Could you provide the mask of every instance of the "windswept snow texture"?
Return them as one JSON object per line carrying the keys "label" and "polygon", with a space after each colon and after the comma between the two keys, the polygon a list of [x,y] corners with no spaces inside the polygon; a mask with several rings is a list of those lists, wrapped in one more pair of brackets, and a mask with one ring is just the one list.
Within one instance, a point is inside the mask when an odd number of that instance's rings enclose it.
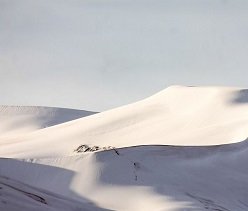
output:
{"label": "windswept snow texture", "polygon": [[[248,93],[246,89],[223,87],[194,87],[172,86],[142,101],[111,110],[37,130],[17,136],[0,138],[0,204],[0,208],[7,211],[24,210],[98,210],[149,211],[153,210],[170,211],[244,211],[248,210],[248,137]],[[32,120],[28,123],[32,126]],[[3,127],[6,122],[2,121]]]}

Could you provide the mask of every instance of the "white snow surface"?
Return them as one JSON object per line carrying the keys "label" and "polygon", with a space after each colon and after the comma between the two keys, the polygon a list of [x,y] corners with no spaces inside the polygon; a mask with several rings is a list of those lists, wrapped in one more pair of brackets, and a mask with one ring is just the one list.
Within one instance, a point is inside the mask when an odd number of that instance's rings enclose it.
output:
{"label": "white snow surface", "polygon": [[[142,210],[185,211],[194,210],[243,211],[248,210],[248,170],[247,166],[248,158],[248,89],[225,87],[196,87],[172,86],[148,98],[138,102],[104,112],[88,116],[84,115],[66,120],[62,118],[65,113],[74,115],[75,110],[63,110],[59,115],[51,116],[52,111],[41,114],[44,108],[40,107],[32,107],[28,109],[20,107],[10,108],[1,106],[0,115],[1,121],[0,150],[0,210],[12,211],[19,210],[108,210]],[[29,116],[23,119],[24,125],[19,113]],[[10,120],[19,124],[10,124]]]}

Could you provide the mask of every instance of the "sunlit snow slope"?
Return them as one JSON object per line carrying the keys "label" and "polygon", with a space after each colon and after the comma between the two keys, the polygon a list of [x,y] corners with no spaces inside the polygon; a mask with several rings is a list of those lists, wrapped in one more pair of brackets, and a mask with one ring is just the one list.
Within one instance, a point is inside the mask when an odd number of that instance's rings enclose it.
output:
{"label": "sunlit snow slope", "polygon": [[79,145],[84,144],[102,146],[125,147],[139,145],[182,145],[187,146],[212,145],[232,143],[242,141],[248,137],[248,91],[243,89],[212,87],[190,87],[172,86],[151,97],[139,102],[77,120],[62,124],[49,128],[37,131],[22,137],[18,141],[14,140],[9,140],[7,145],[1,147],[0,152],[3,156],[10,157],[52,157],[70,155]]}

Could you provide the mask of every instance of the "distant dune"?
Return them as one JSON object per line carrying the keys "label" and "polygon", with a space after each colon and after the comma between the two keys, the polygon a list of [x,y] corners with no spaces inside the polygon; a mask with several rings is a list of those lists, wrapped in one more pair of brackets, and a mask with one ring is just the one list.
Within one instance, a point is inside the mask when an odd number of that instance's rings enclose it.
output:
{"label": "distant dune", "polygon": [[63,108],[48,107],[34,106],[0,106],[0,137],[3,138],[3,137],[8,138],[18,137],[27,133],[39,130],[44,128],[49,127],[69,121],[84,117],[90,115],[97,113],[95,112]]}
{"label": "distant dune", "polygon": [[198,87],[172,86],[142,101],[100,113],[67,109],[36,107],[0,107],[1,128],[0,141],[0,190],[4,197],[0,203],[0,210],[28,210],[33,210],[29,207],[38,207],[34,210],[70,210],[136,210],[147,211],[154,210],[185,211],[191,210],[240,211],[248,210],[248,170],[247,166],[248,158],[248,89],[225,87]]}

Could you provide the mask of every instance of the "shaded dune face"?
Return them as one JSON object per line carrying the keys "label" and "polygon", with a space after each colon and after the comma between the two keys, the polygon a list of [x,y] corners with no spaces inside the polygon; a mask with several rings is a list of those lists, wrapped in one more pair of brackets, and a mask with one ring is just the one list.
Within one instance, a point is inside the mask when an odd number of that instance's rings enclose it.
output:
{"label": "shaded dune face", "polygon": [[237,91],[237,92],[234,97],[233,100],[234,105],[235,103],[246,104],[248,103],[248,89],[244,89]]}
{"label": "shaded dune face", "polygon": [[55,211],[57,210],[66,211],[70,210],[99,211],[107,211],[107,209],[103,209],[98,207],[91,202],[86,200],[78,202],[78,201],[67,198],[58,194],[53,193],[48,191],[41,188],[36,188],[28,185],[9,178],[0,176],[0,187],[1,193],[0,210],[8,210],[15,211],[22,210],[29,211],[38,210],[36,211],[51,210]]}
{"label": "shaded dune face", "polygon": [[[37,205],[45,201],[54,210],[60,210],[59,203],[70,210],[79,210],[85,208],[91,210],[156,210],[177,211],[194,210],[242,211],[248,209],[248,176],[248,169],[246,164],[248,160],[248,97],[246,89],[223,87],[194,87],[172,86],[142,101],[104,112],[79,118],[85,111],[61,110],[57,111],[40,109],[37,115],[36,108],[27,111],[21,110],[22,114],[31,112],[33,121],[28,121],[30,125],[40,128],[29,133],[23,133],[19,136],[16,132],[14,138],[6,133],[4,138],[0,137],[0,155],[9,159],[0,158],[0,183],[9,197],[5,201],[14,206],[10,198],[20,199],[20,189],[27,204]],[[10,116],[14,118],[19,116],[18,109],[12,109]],[[2,203],[0,208],[11,211],[15,210]],[[44,121],[38,121],[39,117],[44,117]],[[2,113],[9,115],[3,108]]]}

